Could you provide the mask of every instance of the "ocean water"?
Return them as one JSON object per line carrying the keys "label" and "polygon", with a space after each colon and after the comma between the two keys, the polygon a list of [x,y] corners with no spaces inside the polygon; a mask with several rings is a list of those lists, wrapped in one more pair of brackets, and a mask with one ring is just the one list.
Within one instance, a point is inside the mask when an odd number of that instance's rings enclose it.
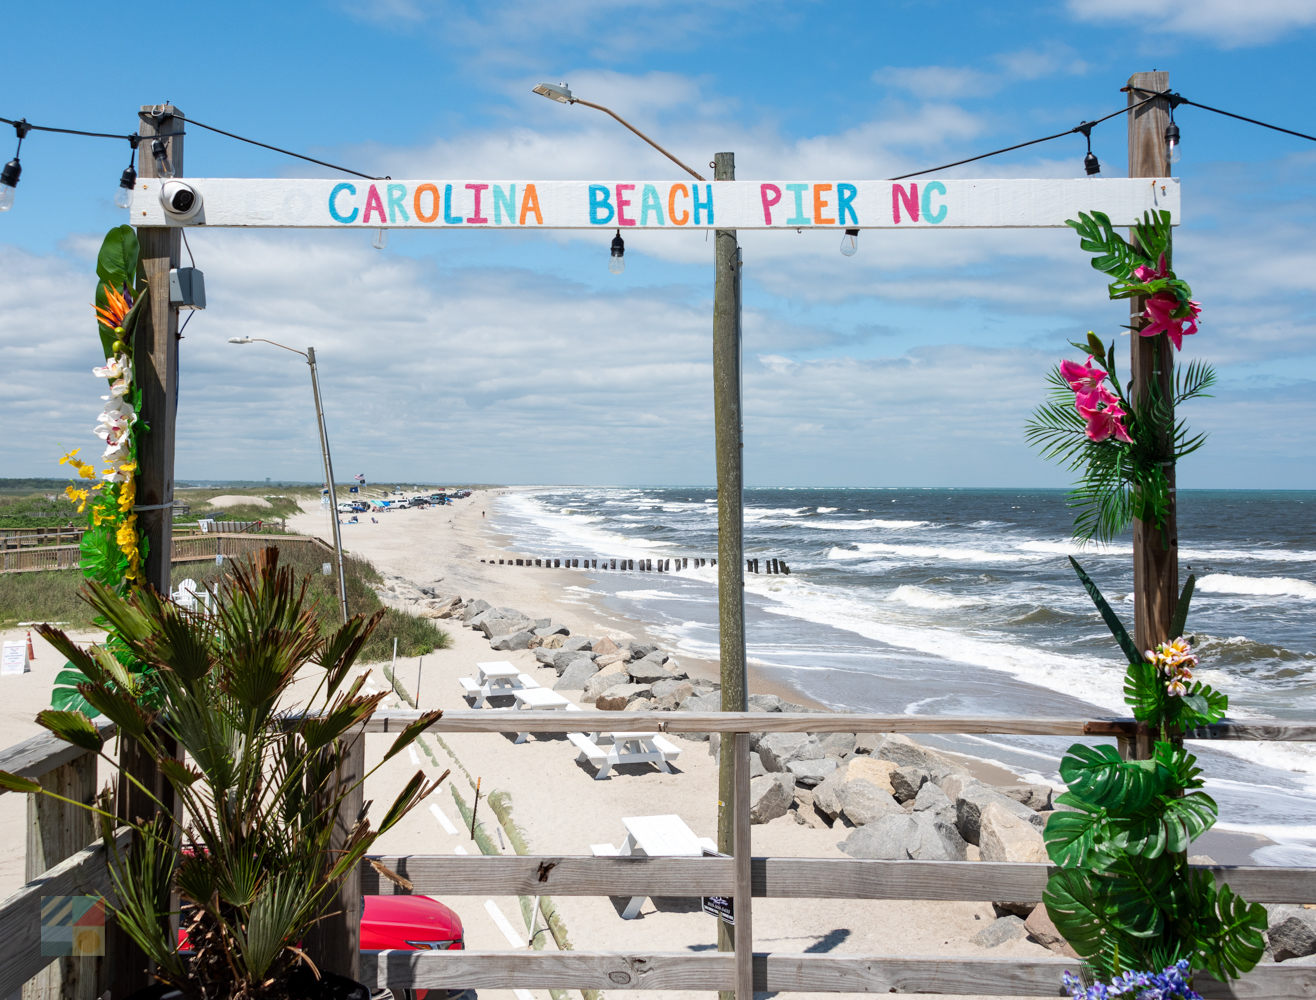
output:
{"label": "ocean water", "polygon": [[[1069,554],[1080,560],[1132,632],[1132,546],[1127,537],[1105,546],[1074,544],[1063,491],[936,489],[756,489],[745,491],[746,557],[784,559],[791,575],[750,574],[746,580],[746,629],[750,661],[760,674],[832,708],[875,713],[1065,716],[1128,714],[1120,693],[1124,666],[1118,649],[1070,567]],[[1231,718],[1316,719],[1316,492],[1180,491],[1180,573],[1198,575],[1188,626],[1202,661],[1198,677],[1229,695]],[[710,488],[553,488],[500,497],[495,525],[513,537],[516,551],[549,557],[663,559],[716,557],[716,491]],[[1316,865],[1316,746],[1305,744],[1193,743],[1221,811],[1220,827],[1263,834],[1276,842],[1253,853],[1256,863]],[[581,581],[615,610],[645,621],[676,650],[717,659],[716,568],[667,573],[583,572]],[[1001,764],[1025,778],[1058,783],[1058,761],[1071,740],[1051,737],[925,737],[925,742]]]}

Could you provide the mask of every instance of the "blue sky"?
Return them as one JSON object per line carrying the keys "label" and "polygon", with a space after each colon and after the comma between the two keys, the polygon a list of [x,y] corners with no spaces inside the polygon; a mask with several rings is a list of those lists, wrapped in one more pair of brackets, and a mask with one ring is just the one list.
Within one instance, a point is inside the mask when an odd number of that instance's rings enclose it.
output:
{"label": "blue sky", "polygon": [[[677,170],[603,114],[531,95],[536,81],[568,81],[578,95],[614,108],[696,167],[731,149],[741,178],[828,175],[883,178],[1059,131],[1121,107],[1130,73],[1162,68],[1185,97],[1316,135],[1309,66],[1316,7],[1296,0],[1055,0],[1043,3],[563,3],[359,0],[339,3],[136,5],[131,12],[86,3],[12,11],[0,116],[65,127],[129,132],[137,105],[170,100],[196,120],[375,174],[409,177],[663,178]],[[178,476],[314,479],[317,451],[304,369],[275,348],[229,346],[230,335],[266,336],[319,351],[337,468],[382,480],[631,483],[711,483],[711,244],[700,234],[639,233],[629,239],[625,275],[609,275],[602,234],[395,233],[382,253],[362,233],[192,231],[190,245],[207,277],[209,309],[195,317],[182,344]],[[1065,485],[1068,476],[1030,453],[1021,431],[1050,365],[1090,328],[1111,339],[1126,320],[1068,231],[866,233],[854,259],[840,256],[834,234],[746,233],[746,480],[755,485]],[[1316,450],[1307,431],[1316,410],[1316,255],[1312,248],[1316,144],[1182,107],[1184,224],[1176,235],[1177,268],[1204,306],[1203,327],[1184,352],[1218,364],[1220,392],[1187,413],[1212,442],[1180,470],[1184,487],[1316,488]],[[111,203],[127,144],[35,133],[27,139],[15,209],[0,216],[0,353],[10,378],[10,420],[1,475],[57,475],[58,444],[94,449],[96,334],[89,316],[93,254],[105,229],[126,220]],[[187,134],[186,171],[191,176],[332,176],[325,170],[194,128]],[[1084,144],[1078,135],[946,172],[945,176],[1081,177]],[[1093,131],[1104,177],[1125,174],[1123,118]]]}

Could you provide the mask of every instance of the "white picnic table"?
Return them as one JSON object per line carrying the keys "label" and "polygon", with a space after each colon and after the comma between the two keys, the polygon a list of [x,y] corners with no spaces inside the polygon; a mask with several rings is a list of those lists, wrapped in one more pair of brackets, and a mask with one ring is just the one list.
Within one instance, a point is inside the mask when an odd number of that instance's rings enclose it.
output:
{"label": "white picnic table", "polygon": [[[622,822],[627,830],[627,837],[620,848],[607,844],[590,845],[594,856],[634,856],[647,857],[670,856],[702,856],[706,848],[716,853],[717,844],[709,838],[699,838],[678,815],[662,815],[624,818]],[[632,897],[622,914],[623,919],[633,919],[638,915],[646,896]]]}
{"label": "white picnic table", "polygon": [[459,678],[459,683],[463,688],[465,698],[472,703],[472,708],[482,708],[487,699],[494,696],[514,694],[517,690],[538,688],[539,684],[508,661],[477,662],[478,679],[466,678]]}
{"label": "white picnic table", "polygon": [[652,762],[663,772],[671,773],[669,762],[677,759],[682,750],[656,732],[641,732],[613,732],[569,733],[568,738],[579,751],[577,760],[587,760],[598,768],[594,780],[606,779],[612,767],[622,764]]}
{"label": "white picnic table", "polygon": [[[513,691],[517,709],[576,711],[581,711],[580,708],[561,695],[548,689],[536,686]],[[530,736],[530,732],[519,732],[514,743],[521,744]]]}

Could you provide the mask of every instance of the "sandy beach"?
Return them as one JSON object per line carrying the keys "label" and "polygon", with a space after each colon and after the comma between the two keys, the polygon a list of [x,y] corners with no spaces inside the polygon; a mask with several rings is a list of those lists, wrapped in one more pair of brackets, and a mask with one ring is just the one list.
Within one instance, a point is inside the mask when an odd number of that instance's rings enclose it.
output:
{"label": "sandy beach", "polygon": [[[706,743],[677,741],[683,752],[670,775],[648,765],[623,765],[606,781],[596,781],[564,736],[533,736],[521,746],[504,734],[444,734],[441,739],[485,790],[509,792],[515,818],[535,853],[589,854],[594,843],[620,844],[626,835],[621,818],[678,813],[697,836],[716,838],[717,764]],[[480,559],[506,557],[509,540],[491,529],[494,494],[481,491],[448,507],[396,511],[343,529],[344,548],[371,560],[381,572],[467,599],[475,597],[567,625],[573,634],[650,641],[643,622],[622,619],[600,608],[581,590],[589,575],[579,570],[552,570],[482,563]],[[997,917],[990,902],[963,902],[762,899],[754,903],[755,950],[908,955],[1051,955],[1046,949],[1025,939],[986,950],[968,941]],[[626,899],[563,897],[553,900],[576,949],[700,952],[716,947],[715,919],[699,911],[698,900],[647,899],[635,921],[620,918]],[[558,680],[554,669],[538,664],[532,651],[492,652],[485,636],[458,623],[439,621],[454,639],[450,649],[398,661],[397,678],[413,693],[419,677],[421,708],[465,709],[457,677],[471,675],[477,662],[507,659],[547,688]],[[755,855],[843,858],[837,846],[848,830],[804,827],[788,815],[751,829]],[[386,853],[478,853],[467,832],[451,835],[429,809],[420,809],[380,845]],[[464,917],[468,947],[502,949],[509,946],[479,897],[445,898]],[[328,537],[327,514],[315,510],[289,520],[290,528]],[[474,792],[437,739],[427,740],[442,767],[453,766],[458,791],[469,805]],[[415,769],[399,757],[381,774],[383,786],[399,786]],[[681,668],[695,677],[717,678],[717,665],[680,656]],[[519,932],[526,928],[516,899],[493,900]],[[463,825],[448,789],[435,796],[437,806],[455,827]],[[752,680],[751,691],[799,699],[798,693],[772,690]],[[480,816],[497,837],[496,818],[482,804]],[[646,993],[608,990],[608,997],[644,997]],[[982,773],[983,780],[1013,781],[1013,775]],[[419,757],[427,773],[437,770],[423,752]],[[367,752],[382,755],[386,744],[380,739]],[[377,803],[387,798],[382,789],[369,792]],[[373,683],[387,687],[379,669]],[[579,692],[565,691],[566,696],[579,703]]]}
{"label": "sandy beach", "polygon": [[[442,734],[425,737],[423,747],[393,759],[372,778],[366,792],[378,815],[418,767],[432,777],[451,767],[449,782],[379,843],[384,854],[479,854],[453,792],[469,807],[478,778],[483,796],[503,792],[533,854],[590,854],[592,845],[621,843],[626,835],[622,817],[678,814],[697,836],[716,838],[717,766],[707,743],[676,740],[682,752],[669,775],[648,764],[622,766],[598,782],[564,735],[536,736],[517,746],[513,734]],[[344,549],[369,559],[381,573],[436,592],[513,608],[565,625],[573,635],[650,642],[645,623],[608,612],[589,594],[587,572],[497,565],[510,540],[492,529],[496,492],[480,491],[450,506],[395,511],[343,526]],[[1026,938],[987,949],[970,940],[999,916],[989,901],[958,902],[764,899],[754,901],[754,946],[759,951],[944,956],[1048,956],[1053,953]],[[574,949],[703,952],[716,947],[715,919],[699,911],[698,900],[648,899],[635,920],[621,919],[625,899],[562,897],[553,900]],[[458,678],[474,674],[477,663],[505,659],[549,689],[559,680],[555,670],[538,662],[532,649],[494,653],[484,635],[452,620],[436,622],[453,637],[450,648],[396,662],[396,680],[426,708],[465,709]],[[525,946],[527,903],[514,897],[439,897],[463,917],[467,948],[498,950]],[[3,678],[7,689],[0,717],[5,746],[39,732],[33,716],[48,704],[49,690],[63,659],[34,636],[35,660],[28,675]],[[849,832],[800,824],[791,813],[751,829],[755,855],[843,858],[837,845]],[[15,794],[0,796],[0,877],[8,893],[22,884],[26,802]],[[315,508],[289,519],[292,530],[330,538],[328,514]],[[483,800],[478,815],[495,849],[512,853],[511,839]],[[999,768],[966,758],[959,762],[986,783],[1011,784],[1019,778]],[[681,656],[680,667],[694,678],[716,679],[717,664]],[[369,667],[368,690],[394,690],[380,663]],[[774,691],[751,675],[751,691],[801,701],[797,691]],[[383,736],[368,740],[368,763],[378,763],[389,743]],[[510,1000],[514,992],[480,991],[487,1000]],[[546,932],[538,937],[551,950],[556,942]],[[609,990],[610,998],[647,995]],[[405,707],[394,692],[385,705]],[[1229,851],[1224,837],[1209,847]],[[563,691],[579,705],[581,691]],[[538,1000],[548,1000],[548,991],[532,991]]]}

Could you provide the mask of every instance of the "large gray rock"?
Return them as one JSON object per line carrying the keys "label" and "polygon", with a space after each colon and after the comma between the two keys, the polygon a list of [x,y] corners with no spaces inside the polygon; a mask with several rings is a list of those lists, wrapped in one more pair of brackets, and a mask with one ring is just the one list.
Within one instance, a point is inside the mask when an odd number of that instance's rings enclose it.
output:
{"label": "large gray rock", "polygon": [[1059,932],[1050,917],[1044,905],[1039,905],[1033,909],[1025,921],[1025,927],[1030,937],[1047,949],[1074,959],[1079,959],[1078,955]]}
{"label": "large gray rock", "polygon": [[466,621],[466,624],[473,629],[480,630],[485,621],[498,620],[503,620],[506,616],[499,609],[490,608]]}
{"label": "large gray rock", "polygon": [[670,670],[667,666],[668,657],[660,651],[651,654],[637,661],[633,660],[627,668],[634,681],[650,683],[667,679],[678,680],[683,679],[688,675],[683,672]]}
{"label": "large gray rock", "polygon": [[487,602],[480,599],[474,599],[463,608],[462,615],[462,620],[467,623],[482,613],[490,610],[492,606]]}
{"label": "large gray rock", "polygon": [[967,844],[960,835],[953,821],[932,811],[924,811],[913,814],[917,828],[915,836],[908,846],[910,858],[917,860],[938,861],[962,861],[967,859]]}
{"label": "large gray rock", "polygon": [[1049,859],[1041,831],[1031,822],[1008,810],[998,802],[990,802],[981,809],[979,817],[979,843],[981,860],[996,862],[1048,863]]}
{"label": "large gray rock", "polygon": [[631,642],[628,644],[631,651],[632,659],[640,659],[658,650],[659,647],[653,644]]}
{"label": "large gray rock", "polygon": [[751,711],[764,712],[782,712],[784,703],[782,699],[775,695],[755,694],[749,694],[747,700]]}
{"label": "large gray rock", "polygon": [[1027,931],[1024,920],[1019,916],[1012,914],[996,919],[970,939],[973,944],[986,948],[994,948],[1011,941],[1020,940],[1027,936]]}
{"label": "large gray rock", "polygon": [[680,710],[695,712],[712,712],[721,710],[721,695],[717,691],[707,694],[694,694],[686,698],[679,706]]}
{"label": "large gray rock", "polygon": [[1270,947],[1276,961],[1281,962],[1316,954],[1316,912],[1296,905],[1280,905],[1269,909],[1269,928],[1267,935]]}
{"label": "large gray rock", "polygon": [[984,785],[975,783],[963,788],[956,800],[956,823],[961,835],[971,844],[980,845],[981,811],[994,802],[1008,812],[1041,829],[1046,820],[1025,806]]}
{"label": "large gray rock", "polygon": [[819,736],[820,745],[825,755],[843,759],[854,753],[855,739],[854,734],[844,733],[830,733]]}
{"label": "large gray rock", "polygon": [[592,703],[602,694],[612,688],[625,685],[629,683],[628,675],[624,672],[606,672],[600,671],[589,678],[584,686],[581,701],[585,703]]}
{"label": "large gray rock", "polygon": [[815,787],[837,768],[838,762],[830,757],[804,760],[791,760],[786,765],[786,770],[794,776],[796,783],[808,787]]}
{"label": "large gray rock", "polygon": [[856,741],[854,750],[854,754],[870,755],[875,752],[885,738],[887,734],[881,733],[860,733],[856,735]]}
{"label": "large gray rock", "polygon": [[806,734],[794,733],[770,733],[759,742],[758,751],[765,767],[769,771],[781,772],[787,770],[787,764],[792,761],[821,759],[824,755],[817,739]]}
{"label": "large gray rock", "polygon": [[[860,778],[842,783],[839,790],[840,812],[852,825],[861,826],[872,822],[884,815],[899,813],[904,814],[899,804],[886,792],[869,781]],[[801,761],[791,765],[793,771],[795,767],[802,766]],[[832,763],[825,760],[819,763]]]}
{"label": "large gray rock", "polygon": [[554,686],[553,690],[582,690],[588,681],[598,670],[592,659],[581,657],[570,663],[562,673],[558,681]]}
{"label": "large gray rock", "polygon": [[[676,696],[683,688],[687,689],[684,696],[689,697],[693,692],[693,688],[688,682],[671,678],[663,678],[652,682],[653,696],[659,700],[670,695]],[[685,698],[677,697],[678,703]]]}
{"label": "large gray rock", "polygon": [[786,814],[794,800],[794,783],[790,775],[779,773],[752,778],[750,784],[750,824],[763,824]]}
{"label": "large gray rock", "polygon": [[1053,790],[1049,785],[1035,784],[1019,784],[1008,786],[998,786],[997,791],[1006,796],[1035,811],[1043,811],[1051,808]]}
{"label": "large gray rock", "polygon": [[558,650],[548,649],[543,647],[534,649],[534,654],[536,659],[540,664],[548,666],[553,666],[554,662],[554,657]]}
{"label": "large gray rock", "polygon": [[841,790],[846,781],[849,766],[849,762],[843,762],[814,789],[814,801],[816,808],[830,819],[834,820],[839,816],[843,806],[841,799]]}
{"label": "large gray rock", "polygon": [[909,846],[918,836],[918,822],[912,817],[902,813],[883,816],[873,822],[858,828],[844,841],[837,844],[841,851],[855,858],[875,860],[905,860],[909,858]]}
{"label": "large gray rock", "polygon": [[581,658],[592,658],[592,655],[576,650],[568,649],[564,647],[553,651],[552,664],[560,676],[568,665],[574,661]]}
{"label": "large gray rock", "polygon": [[591,650],[595,640],[589,637],[583,636],[571,636],[564,641],[562,648],[571,651],[582,651]]}
{"label": "large gray rock", "polygon": [[921,768],[905,766],[892,771],[889,778],[896,800],[903,803],[915,798],[924,784],[928,782],[929,776],[927,772]]}
{"label": "large gray rock", "polygon": [[913,809],[915,813],[927,812],[954,825],[957,817],[956,809],[954,804],[940,787],[930,782],[921,787],[913,802]]}
{"label": "large gray rock", "polygon": [[553,625],[550,621],[547,625],[539,626],[535,629],[535,635],[543,637],[559,634],[565,636],[570,636],[570,631],[566,625]]}
{"label": "large gray rock", "polygon": [[[763,775],[767,773],[757,752],[750,752],[749,757],[749,769],[751,779]],[[798,799],[801,789],[797,784],[796,791],[796,797]],[[811,806],[812,802],[812,795],[810,791],[809,801]]]}
{"label": "large gray rock", "polygon": [[491,641],[491,649],[498,651],[525,650],[534,634],[530,631],[523,630],[501,635]]}
{"label": "large gray rock", "polygon": [[893,761],[900,766],[911,766],[929,770],[938,767],[944,767],[949,763],[946,759],[922,746],[904,734],[888,734],[873,754],[881,759]]}

